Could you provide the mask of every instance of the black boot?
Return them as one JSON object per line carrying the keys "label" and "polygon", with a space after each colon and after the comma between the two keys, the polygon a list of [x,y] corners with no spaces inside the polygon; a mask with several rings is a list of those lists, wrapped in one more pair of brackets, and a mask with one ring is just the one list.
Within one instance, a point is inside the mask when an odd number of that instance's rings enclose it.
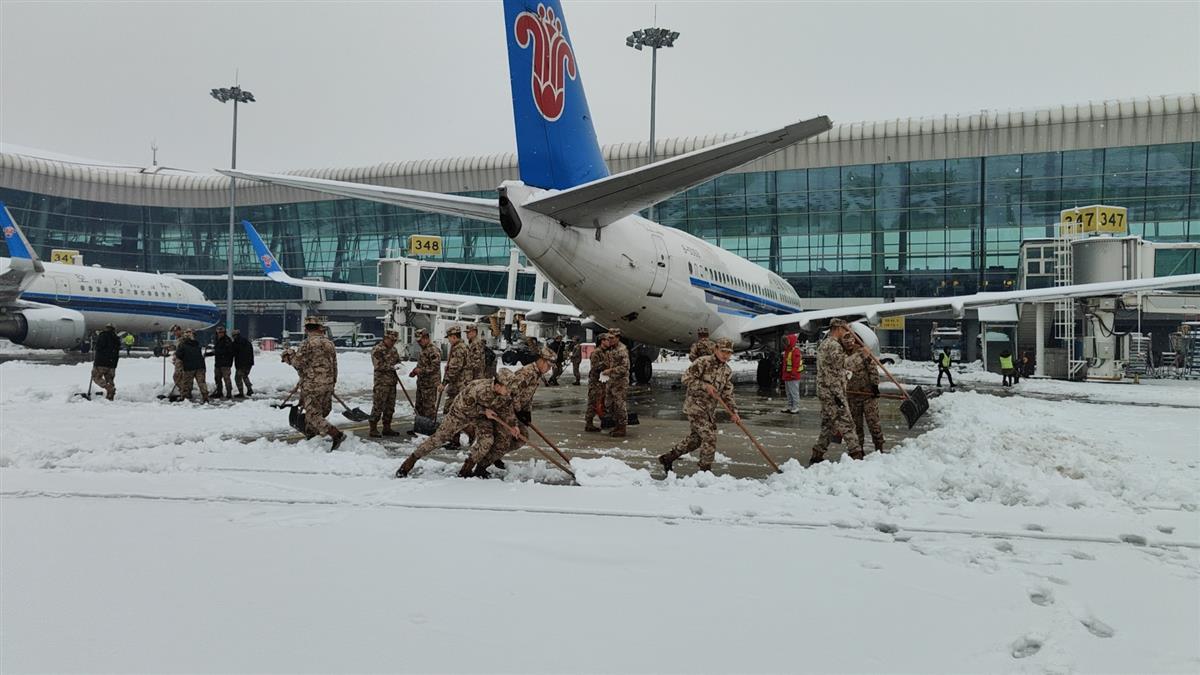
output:
{"label": "black boot", "polygon": [[328,452],[336,451],[339,447],[347,437],[347,434],[336,429],[337,434],[331,437],[332,441],[331,446]]}
{"label": "black boot", "polygon": [[672,471],[673,463],[677,458],[673,453],[667,453],[657,457],[664,470],[664,474],[668,474]]}
{"label": "black boot", "polygon": [[475,467],[475,462],[468,458],[464,462],[458,474],[459,477],[464,478],[470,477]]}
{"label": "black boot", "polygon": [[811,456],[809,466],[825,461],[824,452],[813,448]]}

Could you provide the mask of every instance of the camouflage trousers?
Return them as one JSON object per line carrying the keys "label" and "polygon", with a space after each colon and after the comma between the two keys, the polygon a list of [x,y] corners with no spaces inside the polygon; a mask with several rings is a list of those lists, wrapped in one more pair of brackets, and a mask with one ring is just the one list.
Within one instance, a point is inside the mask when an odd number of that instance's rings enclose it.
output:
{"label": "camouflage trousers", "polygon": [[214,395],[219,397],[223,394],[231,396],[232,394],[231,367],[217,367],[215,370],[215,378]]}
{"label": "camouflage trousers", "polygon": [[382,381],[378,379],[373,384],[373,397],[370,421],[375,422],[382,420],[384,427],[390,427],[394,415],[397,385],[395,381]]}
{"label": "camouflage trousers", "polygon": [[580,384],[581,380],[580,367],[580,362],[572,362],[572,370],[576,385]]}
{"label": "camouflage trousers", "polygon": [[414,400],[416,414],[424,417],[433,418],[437,418],[437,382],[433,380],[427,383],[422,382],[418,377],[415,401]]}
{"label": "camouflage trousers", "polygon": [[554,364],[551,375],[548,383],[558,385],[558,378],[562,375],[563,371],[563,364],[560,362]]}
{"label": "camouflage trousers", "polygon": [[624,427],[627,423],[627,412],[628,382],[623,377],[619,383],[611,380],[605,385],[604,408],[606,415],[610,416],[615,427]]}
{"label": "camouflage trousers", "polygon": [[587,395],[587,409],[585,415],[585,421],[590,425],[597,415],[597,407],[602,407],[604,400],[605,388],[605,384],[595,380],[589,380]]}
{"label": "camouflage trousers", "polygon": [[[507,454],[519,448],[524,445],[524,441],[513,437],[509,431],[492,422],[489,426],[492,427],[489,446],[485,451],[477,441],[472,447],[470,458],[476,465],[486,467],[501,459]],[[528,435],[528,430],[522,425],[518,424],[523,435]]]}
{"label": "camouflage trousers", "polygon": [[173,369],[172,381],[177,392],[182,396],[183,384],[183,375],[184,371],[181,363],[176,362]]}
{"label": "camouflage trousers", "polygon": [[198,386],[203,400],[207,399],[209,394],[208,388],[206,382],[206,370],[195,370],[191,371],[182,371],[179,382],[180,398],[190,400],[192,393],[193,383]]}
{"label": "camouflage trousers", "polygon": [[[452,404],[458,393],[458,387],[451,385],[446,385],[442,393],[445,402],[443,408],[443,413],[449,413]],[[435,400],[435,407],[436,405],[436,398]]]}
{"label": "camouflage trousers", "polygon": [[710,470],[715,457],[716,429],[715,408],[711,409],[694,409],[685,411],[689,419],[690,429],[689,435],[675,445],[667,456],[673,461],[685,455],[698,450],[699,454],[698,465],[701,470]]}
{"label": "camouflage trousers", "polygon": [[861,450],[859,439],[855,432],[848,405],[845,399],[832,394],[827,394],[819,390],[818,395],[821,408],[821,431],[813,450],[824,453],[835,437],[840,436],[847,452]]}
{"label": "camouflage trousers", "polygon": [[427,438],[413,451],[413,456],[420,459],[451,441],[457,441],[460,434],[466,432],[474,436],[474,443],[471,453],[472,458],[478,453],[482,457],[491,451],[494,443],[494,424],[486,418],[476,419],[469,419],[454,413],[448,413],[442,419],[435,433]]}
{"label": "camouflage trousers", "polygon": [[864,434],[864,418],[876,450],[882,450],[885,443],[879,415],[878,400],[874,398],[867,398],[851,397],[849,401],[850,411],[857,436],[861,443],[865,443],[866,438]]}
{"label": "camouflage trousers", "polygon": [[237,368],[234,379],[240,394],[252,393],[252,385],[249,379],[249,373],[252,367],[253,366],[245,368]]}
{"label": "camouflage trousers", "polygon": [[91,378],[93,382],[106,391],[107,396],[111,399],[115,394],[115,368],[107,367],[99,367],[97,366],[92,368],[91,374]]}
{"label": "camouflage trousers", "polygon": [[301,385],[301,401],[305,415],[305,434],[315,436],[329,434],[335,427],[326,420],[332,409],[332,402],[333,388],[329,386]]}

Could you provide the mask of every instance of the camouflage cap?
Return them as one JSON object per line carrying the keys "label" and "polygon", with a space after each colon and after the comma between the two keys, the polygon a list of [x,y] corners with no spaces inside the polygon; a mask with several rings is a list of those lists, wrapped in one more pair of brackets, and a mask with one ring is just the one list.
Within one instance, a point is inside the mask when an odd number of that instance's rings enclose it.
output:
{"label": "camouflage cap", "polygon": [[700,326],[697,330],[697,335],[702,335],[706,336],[710,333],[708,328],[704,326]]}
{"label": "camouflage cap", "polygon": [[420,328],[415,331],[415,338],[418,339],[425,338],[429,337],[429,333],[425,328]]}
{"label": "camouflage cap", "polygon": [[839,318],[835,318],[830,321],[829,326],[830,330],[837,327],[844,327],[848,328],[848,323],[843,319]]}
{"label": "camouflage cap", "polygon": [[610,333],[606,332],[600,334],[595,337],[596,342],[598,343],[611,337]]}
{"label": "camouflage cap", "polygon": [[395,339],[399,337],[398,331],[394,330],[384,330],[384,338],[391,338]]}
{"label": "camouflage cap", "polygon": [[325,324],[325,318],[321,316],[312,315],[305,318],[304,321],[304,326],[319,326],[323,327]]}
{"label": "camouflage cap", "polygon": [[621,330],[618,328],[610,328],[608,334],[609,336],[615,338],[620,338],[621,334]]}
{"label": "camouflage cap", "polygon": [[539,354],[539,358],[544,359],[550,361],[554,361],[556,357],[555,353],[551,350],[545,347],[541,347]]}
{"label": "camouflage cap", "polygon": [[178,331],[182,331],[182,329],[180,325],[176,324],[172,325],[169,331],[172,332]]}
{"label": "camouflage cap", "polygon": [[720,351],[733,352],[733,344],[731,339],[727,338],[718,338],[715,342],[715,350]]}
{"label": "camouflage cap", "polygon": [[498,369],[494,378],[494,383],[509,387],[513,382],[514,378],[512,371],[505,369]]}
{"label": "camouflage cap", "polygon": [[471,332],[478,332],[478,325],[473,323],[466,325],[466,330],[468,333]]}
{"label": "camouflage cap", "polygon": [[461,336],[461,328],[456,325],[450,327],[446,330],[445,337],[455,336]]}

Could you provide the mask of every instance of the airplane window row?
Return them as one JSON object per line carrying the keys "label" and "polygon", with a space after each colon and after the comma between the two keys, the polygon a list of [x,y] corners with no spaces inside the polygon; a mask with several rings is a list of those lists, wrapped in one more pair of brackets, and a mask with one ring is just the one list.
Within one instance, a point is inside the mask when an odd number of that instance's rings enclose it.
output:
{"label": "airplane window row", "polygon": [[131,289],[127,291],[121,288],[111,289],[106,287],[87,285],[83,285],[81,290],[92,292],[102,292],[106,293],[113,292],[120,294],[139,295],[145,297],[166,297],[167,293],[161,293],[157,291],[151,291],[139,289]]}
{"label": "airplane window row", "polygon": [[761,296],[770,298],[777,301],[785,301],[789,299],[778,290],[761,286],[755,283],[749,282],[722,271],[712,269],[702,265],[694,265],[689,261],[689,273],[697,274],[697,267],[701,277],[728,285],[738,287]]}

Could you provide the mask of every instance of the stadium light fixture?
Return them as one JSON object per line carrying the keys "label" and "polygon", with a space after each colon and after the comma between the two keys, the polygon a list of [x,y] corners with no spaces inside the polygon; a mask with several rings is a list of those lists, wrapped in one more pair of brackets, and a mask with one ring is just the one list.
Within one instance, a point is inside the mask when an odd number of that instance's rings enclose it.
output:
{"label": "stadium light fixture", "polygon": [[[676,39],[680,36],[679,32],[664,28],[650,27],[633,31],[626,39],[626,45],[641,52],[645,47],[650,47],[652,54],[652,64],[650,110],[650,132],[649,163],[653,163],[655,159],[655,129],[657,53],[659,49],[673,47]],[[656,208],[652,206],[650,210],[650,217],[654,220]]]}
{"label": "stadium light fixture", "polygon": [[[226,316],[225,324],[227,331],[233,332],[234,324],[234,253],[235,229],[236,180],[230,176],[230,198],[228,244],[227,255],[227,283]],[[213,98],[222,103],[233,101],[233,119],[231,169],[236,169],[238,104],[255,102],[255,97],[250,91],[246,90],[235,84],[232,88],[212,88],[210,94]]]}

